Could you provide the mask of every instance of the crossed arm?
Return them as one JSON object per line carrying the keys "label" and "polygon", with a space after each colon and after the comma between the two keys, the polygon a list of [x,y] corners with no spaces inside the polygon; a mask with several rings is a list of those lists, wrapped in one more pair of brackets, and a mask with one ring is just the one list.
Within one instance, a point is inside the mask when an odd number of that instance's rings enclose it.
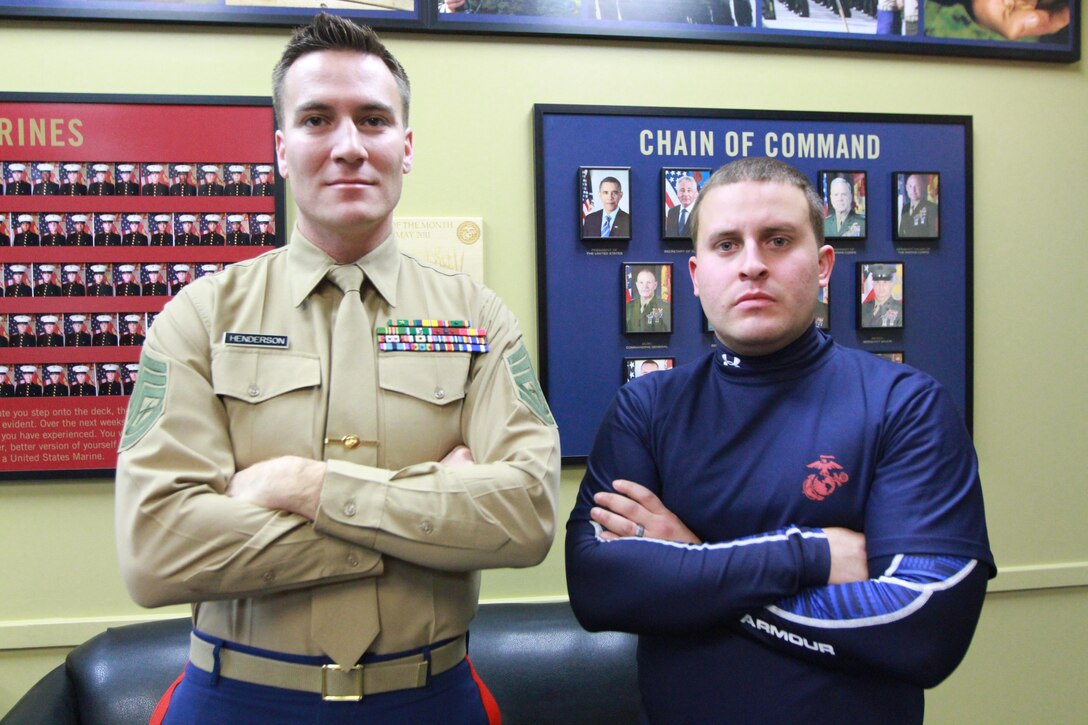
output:
{"label": "crossed arm", "polygon": [[[864,535],[844,528],[826,528],[807,541],[826,544],[830,560],[826,582],[801,584],[793,594],[782,594],[750,582],[736,581],[741,597],[718,592],[721,620],[668,623],[678,632],[694,627],[726,626],[737,633],[817,665],[855,672],[879,671],[922,687],[934,687],[956,668],[970,643],[985,593],[987,573],[976,561],[960,557],[901,556],[867,560]],[[612,482],[613,490],[595,493],[589,515],[593,525],[593,543],[581,536],[579,560],[593,559],[598,567],[607,559],[631,576],[628,586],[647,579],[647,570],[654,566],[658,555],[632,551],[631,545],[673,550],[679,545],[687,546],[686,554],[707,557],[692,569],[696,577],[710,576],[718,591],[729,588],[731,579],[771,574],[780,558],[771,549],[777,543],[744,540],[708,547],[646,487],[624,479]],[[603,608],[620,608],[626,625],[638,633],[655,630],[654,612],[647,612],[645,621],[604,594]],[[712,564],[723,548],[764,550],[767,559],[734,557],[723,571]],[[684,612],[683,597],[701,603],[708,601],[695,591],[705,583],[698,580],[687,582],[681,576],[673,606]],[[584,594],[575,610],[591,621],[612,616],[605,611],[587,614]],[[652,587],[669,587],[651,573],[647,586],[637,586],[640,599]],[[869,578],[870,563],[881,575]],[[655,614],[668,620],[671,615],[667,609]],[[755,602],[742,594],[757,595]],[[636,542],[639,532],[646,541]]]}

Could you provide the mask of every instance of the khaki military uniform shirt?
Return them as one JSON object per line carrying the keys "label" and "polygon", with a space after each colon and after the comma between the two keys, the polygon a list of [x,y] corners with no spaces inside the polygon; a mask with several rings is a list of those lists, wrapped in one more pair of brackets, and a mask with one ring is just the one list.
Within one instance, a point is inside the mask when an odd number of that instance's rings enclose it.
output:
{"label": "khaki military uniform shirt", "polygon": [[[358,412],[376,417],[379,445],[350,449],[324,440],[352,432],[326,430],[332,317],[343,295],[323,277],[334,261],[296,232],[289,245],[196,281],[168,304],[148,332],[118,458],[116,523],[121,570],[132,597],[146,607],[192,601],[195,626],[211,635],[254,646],[291,653],[321,654],[310,635],[315,591],[375,576],[381,631],[369,651],[390,654],[465,633],[476,609],[480,568],[536,565],[546,554],[554,535],[560,458],[557,430],[533,376],[516,320],[494,293],[461,274],[439,270],[399,252],[393,237],[355,263],[365,271],[364,305],[375,328],[391,319],[464,319],[488,331],[488,353],[380,352],[374,344],[377,409]],[[243,502],[224,495],[232,473],[264,460],[290,454],[328,461],[317,521]],[[226,332],[287,337],[285,348],[226,345]],[[437,462],[462,442],[472,450],[476,465],[448,467]]]}

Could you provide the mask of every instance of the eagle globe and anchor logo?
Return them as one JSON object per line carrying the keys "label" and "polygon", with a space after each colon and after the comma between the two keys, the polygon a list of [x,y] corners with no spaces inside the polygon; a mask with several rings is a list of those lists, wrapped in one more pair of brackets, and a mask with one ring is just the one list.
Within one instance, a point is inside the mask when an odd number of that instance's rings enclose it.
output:
{"label": "eagle globe and anchor logo", "polygon": [[848,482],[850,477],[843,467],[835,459],[834,455],[820,455],[819,460],[807,464],[806,468],[815,470],[806,477],[802,487],[803,494],[812,501],[822,501],[833,493],[837,489]]}

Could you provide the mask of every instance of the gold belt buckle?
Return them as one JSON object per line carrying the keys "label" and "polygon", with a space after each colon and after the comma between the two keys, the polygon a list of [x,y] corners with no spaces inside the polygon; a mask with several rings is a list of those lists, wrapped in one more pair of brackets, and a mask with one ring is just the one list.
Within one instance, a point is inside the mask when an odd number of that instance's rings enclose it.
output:
{"label": "gold belt buckle", "polygon": [[[322,666],[321,689],[321,696],[324,701],[345,702],[345,701],[356,702],[360,701],[364,698],[363,683],[363,665],[355,665],[347,670],[336,664],[327,664]],[[329,695],[330,683],[337,692]],[[340,694],[344,692],[353,692],[353,694]]]}

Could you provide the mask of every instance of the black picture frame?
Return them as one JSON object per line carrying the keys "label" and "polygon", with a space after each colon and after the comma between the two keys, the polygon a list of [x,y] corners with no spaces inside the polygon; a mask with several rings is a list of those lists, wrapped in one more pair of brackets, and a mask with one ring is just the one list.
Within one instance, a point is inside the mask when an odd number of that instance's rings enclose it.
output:
{"label": "black picture frame", "polygon": [[[936,171],[905,171],[894,173],[892,180],[896,214],[893,223],[893,233],[895,241],[927,242],[939,240],[940,236],[940,173]],[[913,196],[917,192],[918,198]]]}
{"label": "black picture frame", "polygon": [[[661,203],[662,217],[661,234],[663,240],[685,240],[690,242],[691,236],[686,212],[690,211],[703,187],[709,179],[713,170],[709,168],[675,167],[664,167],[661,171]],[[684,230],[681,229],[681,216],[683,216]]]}
{"label": "black picture frame", "polygon": [[[788,4],[771,0],[708,0],[687,4],[666,0],[604,0],[576,2],[572,0],[468,0],[458,6],[458,0],[367,0],[367,9],[333,2],[325,11],[352,18],[377,28],[428,33],[571,37],[603,40],[684,42],[732,46],[757,46],[917,55],[974,57],[1070,63],[1080,61],[1080,5],[1074,0],[1056,0],[1047,10],[1057,20],[1068,7],[1068,23],[1039,38],[1012,39],[979,24],[974,9],[979,0],[927,4],[919,1],[917,11],[843,7],[842,14],[833,14],[807,0]],[[176,0],[101,0],[92,4],[71,0],[42,3],[35,0],[0,0],[0,17],[48,20],[93,20],[258,26],[294,26],[306,23],[319,8],[228,5],[228,0],[209,0],[180,7]]]}
{"label": "black picture frame", "polygon": [[815,316],[815,324],[817,328],[827,332],[831,332],[831,308],[830,285],[820,287],[817,293],[817,300]]}
{"label": "black picture frame", "polygon": [[626,262],[621,264],[621,279],[622,283],[621,298],[623,302],[622,319],[622,330],[625,335],[635,336],[644,335],[664,335],[673,332],[673,312],[672,299],[674,287],[673,267],[672,263],[650,262]]}
{"label": "black picture frame", "polygon": [[901,261],[865,261],[856,263],[858,290],[856,300],[857,308],[856,317],[858,329],[862,331],[880,331],[901,330],[906,327],[906,308],[908,301],[906,286],[905,263]]}
{"label": "black picture frame", "polygon": [[[823,198],[825,218],[824,225],[825,240],[832,243],[838,242],[840,246],[847,244],[858,244],[864,242],[867,237],[868,227],[867,206],[868,192],[868,178],[865,170],[820,170],[817,175],[817,190]],[[838,203],[842,198],[842,189],[849,189],[849,208],[840,222]]]}
{"label": "black picture frame", "polygon": [[[633,197],[630,193],[630,167],[614,166],[585,166],[578,169],[577,181],[579,192],[578,222],[581,240],[589,242],[609,242],[630,240],[632,233],[632,214]],[[606,232],[604,219],[607,217],[612,220]],[[607,207],[611,200],[617,205],[611,209]]]}
{"label": "black picture frame", "polygon": [[[675,366],[675,358],[671,357],[630,357],[624,358],[623,373],[623,382],[625,383],[649,373],[670,370]],[[646,363],[652,363],[656,366],[654,370],[650,371],[645,368]]]}

